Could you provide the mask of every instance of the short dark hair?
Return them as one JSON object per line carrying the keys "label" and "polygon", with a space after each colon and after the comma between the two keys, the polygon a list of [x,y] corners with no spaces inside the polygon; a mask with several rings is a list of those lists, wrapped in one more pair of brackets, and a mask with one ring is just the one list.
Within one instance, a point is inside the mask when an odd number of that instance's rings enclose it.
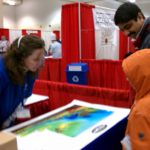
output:
{"label": "short dark hair", "polygon": [[139,11],[143,16],[143,18],[145,18],[141,10],[135,3],[127,2],[125,3],[124,3],[121,5],[119,7],[116,11],[115,15],[114,16],[114,21],[116,25],[120,24],[121,23],[125,23],[131,20],[137,20],[137,18]]}
{"label": "short dark hair", "polygon": [[[25,35],[25,36],[18,38],[15,40],[13,42],[8,48],[6,53],[4,57],[5,61],[5,64],[9,75],[12,81],[13,82],[19,84],[25,83],[24,82],[24,67],[23,60],[29,56],[35,51],[39,49],[43,49],[44,52],[44,48],[45,44],[43,40],[37,36],[33,35]],[[37,72],[29,72],[32,76],[36,76],[37,74]]]}

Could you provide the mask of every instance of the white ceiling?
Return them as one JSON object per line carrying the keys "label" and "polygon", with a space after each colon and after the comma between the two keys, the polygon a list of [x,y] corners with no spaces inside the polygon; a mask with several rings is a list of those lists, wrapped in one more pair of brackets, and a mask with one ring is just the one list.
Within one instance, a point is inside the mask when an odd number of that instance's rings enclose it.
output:
{"label": "white ceiling", "polygon": [[[54,18],[60,18],[59,16],[57,17],[56,16],[57,11],[60,15],[61,13],[61,7],[63,4],[75,2],[82,2],[91,4],[96,5],[98,5],[102,7],[106,7],[112,9],[117,9],[122,3],[128,1],[126,0],[23,0],[23,3],[20,5],[16,7],[6,6],[4,10],[5,10],[5,18],[8,18],[12,20],[14,19],[15,21],[13,23],[18,25],[20,28],[21,26],[20,24],[26,19],[25,17],[31,16],[34,23],[34,26],[39,26],[39,25],[43,27],[44,28],[48,26],[49,24],[52,25],[52,22],[57,22],[53,20],[56,19]],[[150,16],[150,0],[136,0],[136,2],[140,7],[145,15],[146,16]],[[9,12],[9,10],[13,8],[15,10]],[[10,22],[8,25],[9,26]],[[14,16],[13,14],[14,12]],[[12,17],[13,19],[11,19]],[[8,22],[8,19],[7,20]]]}
{"label": "white ceiling", "polygon": [[[124,2],[129,1],[127,0],[46,0],[49,2],[53,4],[62,3],[62,4],[76,2],[82,2],[91,4],[98,5],[105,7],[107,7],[113,9],[117,9],[121,3],[122,4]],[[136,0],[136,4],[138,4],[142,10],[147,16],[150,15],[150,0]],[[27,0],[3,0],[3,2],[10,1],[17,1],[15,2],[19,1],[17,2],[22,1],[29,1]],[[39,1],[43,1],[43,4],[45,0],[44,1],[42,0],[34,0],[35,2],[35,3]]]}
{"label": "white ceiling", "polygon": [[[73,2],[82,2],[89,3],[102,2],[108,2],[113,3],[115,1],[119,3],[121,3],[129,1],[130,0],[61,0],[59,1]],[[137,4],[150,3],[150,0],[136,0],[136,2]],[[57,1],[58,0],[56,0],[56,1]]]}
{"label": "white ceiling", "polygon": [[[113,9],[117,9],[119,6],[120,5],[123,3],[129,1],[127,0],[50,0],[48,1],[52,1],[56,3],[59,1],[59,2],[61,1],[63,3],[79,2],[89,3],[90,4],[99,5],[103,7],[107,7]],[[146,16],[149,16],[150,14],[150,0],[136,0],[136,2],[135,2],[142,10]]]}
{"label": "white ceiling", "polygon": [[[92,4],[98,5],[114,9],[117,9],[119,6],[120,5],[123,3],[129,1],[127,0],[91,0]],[[150,16],[150,0],[136,0],[136,2],[135,2],[142,10],[146,16]]]}

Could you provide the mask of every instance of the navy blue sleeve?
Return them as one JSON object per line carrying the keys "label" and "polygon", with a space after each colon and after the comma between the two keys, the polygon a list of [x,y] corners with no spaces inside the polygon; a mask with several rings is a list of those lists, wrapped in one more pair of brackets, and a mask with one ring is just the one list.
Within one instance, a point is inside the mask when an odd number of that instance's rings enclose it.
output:
{"label": "navy blue sleeve", "polygon": [[26,81],[24,89],[24,98],[29,98],[27,97],[31,96],[33,87],[35,80],[35,78],[28,76],[26,79]]}
{"label": "navy blue sleeve", "polygon": [[1,95],[3,87],[2,77],[0,75],[0,95]]}
{"label": "navy blue sleeve", "polygon": [[[6,88],[8,84],[8,80],[4,73],[4,71],[3,73],[0,69],[0,96],[3,91],[4,89],[5,91],[5,87]],[[0,99],[1,99],[1,98],[0,97]]]}

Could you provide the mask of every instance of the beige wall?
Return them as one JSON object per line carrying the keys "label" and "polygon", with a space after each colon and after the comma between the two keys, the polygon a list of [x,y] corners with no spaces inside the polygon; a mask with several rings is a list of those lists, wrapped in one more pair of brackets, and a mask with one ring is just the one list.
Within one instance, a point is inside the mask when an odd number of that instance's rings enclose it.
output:
{"label": "beige wall", "polygon": [[2,29],[3,25],[3,11],[2,0],[0,0],[0,26]]}
{"label": "beige wall", "polygon": [[16,15],[16,7],[14,6],[3,5],[3,26],[4,28],[15,29],[17,28]]}
{"label": "beige wall", "polygon": [[[20,29],[24,28],[29,29],[35,29],[52,30],[59,29],[60,31],[61,13],[61,6],[66,2],[67,4],[67,0],[23,0],[23,4],[22,4],[18,6],[12,6],[2,5],[2,0],[0,0],[0,27],[8,28],[12,29],[13,28],[18,28]],[[106,0],[102,1],[93,1],[93,5],[98,5],[100,6],[109,8],[114,9],[118,8],[118,7],[121,3],[117,1],[109,0]],[[140,3],[141,8],[144,10],[145,14],[145,15],[149,16],[150,14],[150,5],[148,5],[145,3]],[[51,27],[48,26],[51,25]],[[141,0],[139,1],[142,2]]]}
{"label": "beige wall", "polygon": [[16,24],[17,26],[15,17],[16,16],[15,11],[15,7],[14,6],[10,6],[2,4],[2,1],[4,0],[0,0],[0,27],[3,28],[8,28],[12,29],[16,28]]}
{"label": "beige wall", "polygon": [[[36,28],[36,29],[40,28],[45,30],[49,30],[53,28],[53,27],[60,28],[61,16],[61,10],[62,2],[59,0],[24,0],[24,3],[18,7],[16,7],[16,16],[18,28]],[[52,25],[51,28],[49,27],[50,23]]]}

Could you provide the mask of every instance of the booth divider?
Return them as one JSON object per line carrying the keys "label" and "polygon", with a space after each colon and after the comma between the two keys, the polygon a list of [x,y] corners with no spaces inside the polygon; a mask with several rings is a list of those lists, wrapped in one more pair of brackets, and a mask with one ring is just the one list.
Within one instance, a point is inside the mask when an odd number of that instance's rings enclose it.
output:
{"label": "booth divider", "polygon": [[49,106],[51,110],[55,109],[67,104],[73,100],[73,99],[77,99],[88,102],[92,103],[109,105],[113,106],[124,107],[130,107],[130,99],[129,90],[125,90],[106,88],[101,87],[85,86],[72,84],[66,83],[57,82],[41,80],[36,80],[35,84],[34,85],[33,93],[38,94],[46,95],[49,96]]}

